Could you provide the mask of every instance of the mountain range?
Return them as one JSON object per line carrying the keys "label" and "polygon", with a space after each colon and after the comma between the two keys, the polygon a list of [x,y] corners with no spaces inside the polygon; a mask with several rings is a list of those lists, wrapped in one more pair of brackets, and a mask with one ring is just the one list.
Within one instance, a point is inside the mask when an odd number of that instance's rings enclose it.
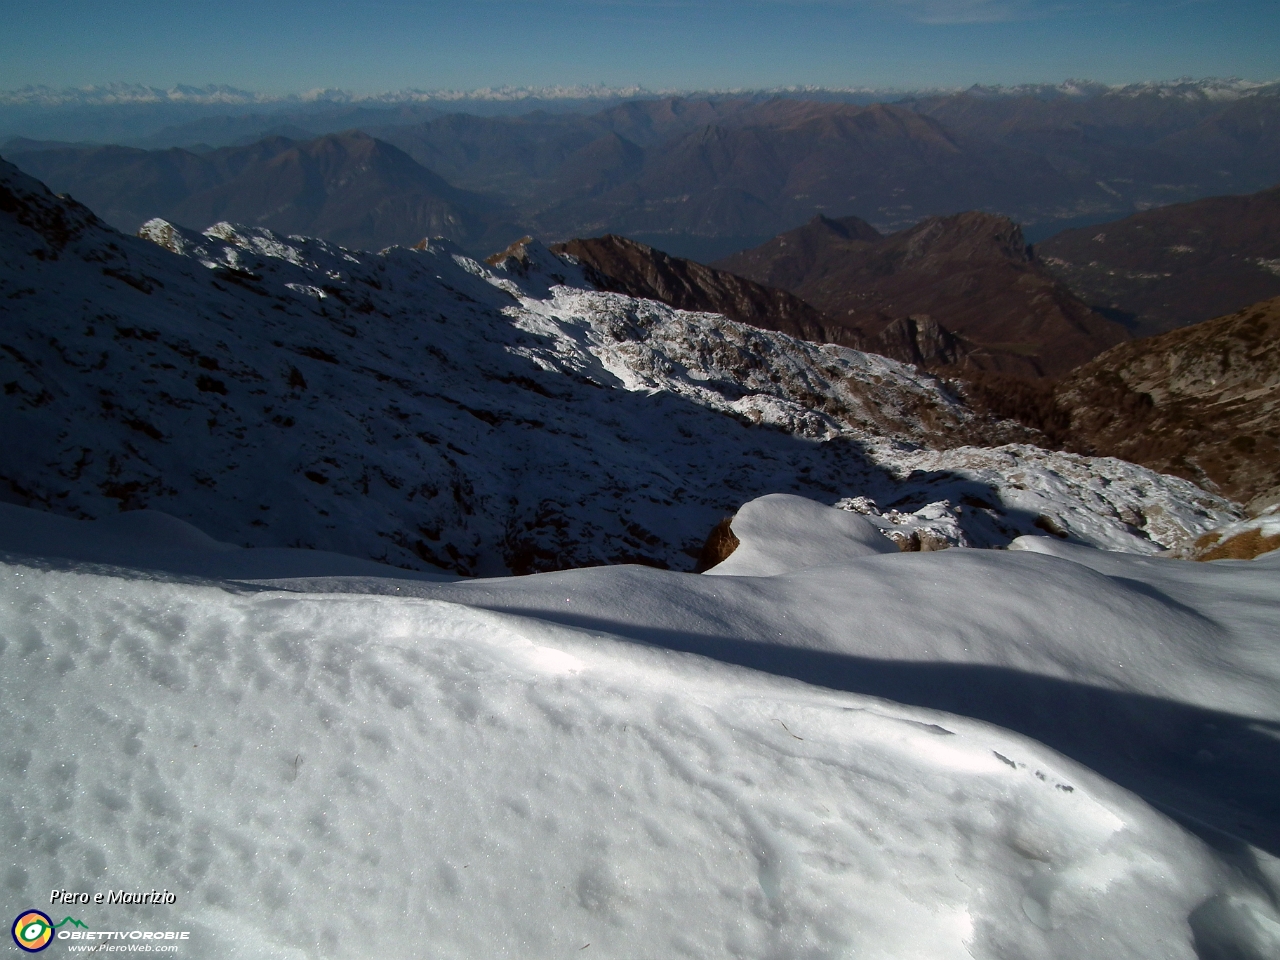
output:
{"label": "mountain range", "polygon": [[[723,270],[796,295],[824,317],[791,307],[788,316],[805,318],[803,327],[756,312],[750,323],[855,345],[888,331],[877,347],[899,359],[1041,376],[1061,374],[1133,332],[1139,336],[1233,310],[1280,292],[1275,276],[1277,201],[1273,190],[1245,198],[1213,198],[1141,213],[1100,230],[1069,231],[1028,251],[1022,235],[1008,218],[976,212],[926,219],[887,237],[861,218],[816,216],[809,224],[716,263]],[[260,225],[286,234],[321,235],[353,248],[376,249],[439,234],[479,256],[504,247],[523,234],[532,192],[570,181],[581,194],[641,196],[620,180],[645,170],[644,147],[722,135],[759,139],[761,116],[799,116],[797,131],[832,119],[832,106],[873,132],[895,115],[887,108],[777,101],[761,104],[742,98],[687,102],[669,99],[626,104],[590,118],[572,116],[499,119],[452,115],[401,129],[417,137],[410,145],[455,174],[464,170],[489,193],[458,189],[387,142],[354,131],[298,142],[284,136],[205,152],[17,143],[25,168],[102,210],[108,220],[130,233],[153,215],[198,226],[222,220]],[[749,195],[724,188],[756,154],[712,151],[727,167],[707,161],[697,188],[717,210]],[[514,178],[526,195],[507,203],[491,196],[518,191],[506,183],[513,166],[533,174]],[[614,128],[591,140],[581,126],[604,119]],[[655,183],[682,177],[668,169]],[[722,299],[699,309],[724,309]],[[551,126],[563,136],[545,138]]]}
{"label": "mountain range", "polygon": [[[837,219],[856,214],[882,231],[897,231],[928,217],[975,210],[1004,214],[1025,226],[1033,242],[1069,226],[1115,219],[1147,207],[1273,186],[1277,178],[1274,135],[1280,94],[1265,87],[1216,97],[1195,86],[1176,94],[1163,87],[1069,95],[1060,91],[969,92],[876,103],[754,95],[633,99],[593,112],[537,112],[501,117],[441,112],[440,104],[328,105],[322,114],[263,114],[258,129],[241,113],[190,131],[189,154],[207,155],[209,138],[221,149],[245,149],[255,136],[269,141],[282,135],[301,144],[312,134],[333,135],[341,123],[400,149],[431,173],[468,195],[445,198],[489,224],[510,221],[517,229],[470,232],[465,239],[474,254],[488,254],[527,233],[553,242],[613,232],[704,263],[760,243],[817,215]],[[172,190],[153,172],[176,161],[159,156],[126,162],[91,147],[16,140],[3,145],[4,154],[61,192],[104,201],[117,193],[130,197],[128,220],[170,213]],[[371,235],[353,211],[340,221],[316,220],[330,240]],[[417,202],[420,185],[381,184],[379,196],[388,204]],[[134,230],[133,224],[102,206],[114,224]],[[494,239],[484,250],[470,237],[488,235]]]}
{"label": "mountain range", "polygon": [[160,215],[179,222],[206,225],[223,219],[265,226],[280,232],[321,236],[355,248],[376,249],[394,244],[409,245],[425,236],[442,236],[477,247],[508,242],[515,227],[502,232],[500,205],[453,187],[391,145],[359,133],[322,136],[302,143],[275,136],[243,147],[229,147],[198,154],[182,149],[147,151],[126,147],[64,148],[21,154],[32,173],[76,194],[122,230],[133,233],[147,220]]}
{"label": "mountain range", "polygon": [[[476,246],[524,225],[516,201],[478,200],[374,136],[352,133],[222,152],[175,203],[259,218],[195,228],[157,217],[126,233],[0,160],[0,736],[6,746],[5,832],[42,839],[4,880],[18,904],[116,876],[173,890],[194,956],[584,956],[820,956],[1262,958],[1279,956],[1280,666],[1275,578],[1280,569],[1280,298],[1141,340],[1075,296],[1010,219],[993,211],[939,212],[899,229],[848,216],[812,219],[745,258],[791,284],[846,297],[842,317],[787,291],[614,234],[548,245],[526,235],[486,260],[439,236],[371,251],[266,228],[265,220],[352,230],[360,209],[381,211],[362,230],[410,231],[435,216]],[[1075,101],[1111,92],[1037,89],[969,95]],[[155,928],[154,914],[125,904],[112,929]],[[631,164],[635,141],[615,133],[599,153]],[[1065,373],[1052,365],[1069,350],[1097,354]],[[92,916],[63,938],[104,936]],[[1198,85],[1169,99],[1209,99]]]}

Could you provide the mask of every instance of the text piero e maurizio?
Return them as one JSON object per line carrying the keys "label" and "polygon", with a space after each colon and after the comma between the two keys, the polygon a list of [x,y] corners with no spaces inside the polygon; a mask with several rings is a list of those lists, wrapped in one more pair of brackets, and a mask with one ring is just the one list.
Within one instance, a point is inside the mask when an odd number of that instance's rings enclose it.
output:
{"label": "text piero e maurizio", "polygon": [[167,890],[132,891],[120,890],[91,893],[55,889],[51,891],[50,904],[121,904],[136,905],[159,904],[171,905],[176,903],[177,895]]}

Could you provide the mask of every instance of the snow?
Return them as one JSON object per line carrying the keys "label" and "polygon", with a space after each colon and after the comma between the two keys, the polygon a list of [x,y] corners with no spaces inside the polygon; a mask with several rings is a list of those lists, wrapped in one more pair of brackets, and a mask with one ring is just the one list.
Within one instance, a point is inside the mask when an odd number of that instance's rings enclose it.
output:
{"label": "snow", "polygon": [[142,508],[160,510],[239,547],[316,549],[417,570],[492,575],[632,561],[690,570],[711,527],[754,497],[784,492],[827,503],[859,497],[904,516],[942,502],[929,535],[954,545],[999,546],[1051,526],[1079,542],[1138,552],[1157,552],[1242,516],[1237,505],[1133,465],[1014,447],[996,455],[968,445],[1007,428],[981,423],[933,378],[893,361],[627,297],[562,285],[583,282],[577,267],[530,243],[526,268],[487,267],[442,241],[370,254],[250,227],[219,223],[202,234],[158,220],[144,226],[143,239],[123,237],[6,164],[0,171],[22,214],[0,218],[0,302],[5,304],[0,414],[9,441],[0,452],[5,499],[80,519]]}
{"label": "snow", "polygon": [[731,520],[731,529],[741,542],[729,557],[707,572],[712,574],[735,576],[771,576],[847,559],[893,552],[897,549],[875,526],[860,516],[829,508],[804,498],[782,494],[772,494],[744,505]]}
{"label": "snow", "polygon": [[[245,583],[194,582],[30,561],[0,564],[0,731],[10,774],[0,817],[17,866],[7,875],[15,906],[42,904],[51,890],[162,886],[179,894],[175,907],[80,908],[92,929],[175,922],[193,932],[183,955],[195,957],[548,957],[588,951],[592,956],[1269,957],[1279,948],[1275,811],[1247,792],[1275,759],[1274,739],[1244,732],[1280,726],[1280,663],[1274,617],[1279,562],[1196,564],[1109,553],[1048,538],[1026,538],[1012,551],[868,552],[875,535],[861,516],[770,496],[743,510],[743,549],[777,536],[773,556],[806,546],[841,522],[863,553],[773,576],[701,576],[626,566],[447,584],[351,576]],[[1170,716],[1216,717],[1219,761],[1183,756],[1204,749],[1159,729]],[[222,552],[167,519],[134,520],[133,542]],[[1189,823],[1261,821],[1256,847],[1170,817]],[[1123,786],[1085,766],[1123,736]],[[1004,727],[932,702],[999,705]],[[817,652],[828,656],[823,687],[794,679]],[[1047,712],[1058,752],[1024,735]],[[1078,706],[1113,706],[1074,715],[1042,680],[1054,677]],[[1184,795],[1161,781],[1173,766]]]}
{"label": "snow", "polygon": [[[155,220],[128,239],[4,165],[0,175],[18,213],[0,219],[5,496],[42,509],[0,503],[0,829],[10,857],[2,878],[13,910],[48,906],[49,890],[170,889],[176,905],[75,908],[90,930],[187,928],[182,955],[198,958],[447,957],[1269,958],[1280,955],[1280,628],[1280,551],[1250,561],[1182,562],[1166,550],[1214,530],[1272,531],[1273,516],[1242,524],[1239,506],[1125,462],[967,442],[992,435],[934,379],[890,360],[565,284],[575,267],[532,244],[524,267],[480,265],[444,242],[371,254],[226,223],[201,234]],[[624,561],[679,563],[727,512],[740,546],[707,577]]]}
{"label": "snow", "polygon": [[95,521],[77,521],[0,502],[0,552],[17,557],[54,559],[80,565],[108,565],[205,578],[236,579],[354,576],[440,581],[451,581],[458,578],[449,574],[399,570],[365,560],[326,551],[270,547],[247,549],[215,540],[190,524],[157,510],[139,510],[110,515]]}
{"label": "snow", "polygon": [[1045,450],[1019,443],[991,448],[959,447],[946,450],[894,451],[891,456],[882,455],[881,463],[904,482],[905,489],[918,491],[911,503],[942,493],[950,494],[945,510],[936,515],[941,524],[920,524],[946,539],[947,525],[957,525],[965,532],[967,546],[1004,545],[1000,528],[1012,516],[1025,518],[1023,533],[1048,533],[1115,551],[1152,555],[1205,533],[1218,499],[1182,478],[1154,474],[1113,458],[1092,458]]}

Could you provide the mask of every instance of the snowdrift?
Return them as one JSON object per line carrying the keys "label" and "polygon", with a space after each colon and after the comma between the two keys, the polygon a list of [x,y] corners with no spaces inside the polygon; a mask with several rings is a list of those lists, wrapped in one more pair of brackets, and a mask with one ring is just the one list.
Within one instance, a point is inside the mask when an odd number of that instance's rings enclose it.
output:
{"label": "snowdrift", "polygon": [[[653,956],[1266,958],[1280,950],[1275,792],[1280,668],[1275,626],[1277,558],[1204,564],[1144,559],[1029,537],[1014,551],[864,554],[761,576],[700,576],[624,566],[453,584],[354,576],[221,583],[25,559],[0,565],[0,723],[8,789],[0,822],[19,857],[6,875],[14,910],[46,903],[49,889],[167,888],[179,896],[174,906],[78,908],[77,918],[100,930],[171,923],[192,931],[186,957]],[[764,552],[763,537],[806,535],[800,505],[770,497],[748,510],[742,546]]]}

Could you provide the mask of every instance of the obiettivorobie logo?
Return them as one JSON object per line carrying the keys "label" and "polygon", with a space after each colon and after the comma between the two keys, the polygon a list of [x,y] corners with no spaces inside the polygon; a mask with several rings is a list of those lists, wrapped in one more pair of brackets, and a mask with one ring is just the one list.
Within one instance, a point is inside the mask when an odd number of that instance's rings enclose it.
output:
{"label": "obiettivorobie logo", "polygon": [[32,953],[39,952],[47,948],[52,941],[56,929],[52,920],[46,913],[33,909],[20,914],[13,922],[11,933],[15,944],[24,951]]}
{"label": "obiettivorobie logo", "polygon": [[[14,919],[11,932],[15,944],[25,952],[34,953],[44,951],[55,940],[118,940],[127,942],[118,946],[69,946],[71,950],[100,950],[117,951],[122,950],[154,952],[172,952],[178,949],[176,943],[160,943],[164,941],[184,941],[190,938],[190,931],[90,931],[87,924],[70,916],[55,924],[49,915],[31,908]],[[137,944],[127,941],[151,941],[151,943]]]}

